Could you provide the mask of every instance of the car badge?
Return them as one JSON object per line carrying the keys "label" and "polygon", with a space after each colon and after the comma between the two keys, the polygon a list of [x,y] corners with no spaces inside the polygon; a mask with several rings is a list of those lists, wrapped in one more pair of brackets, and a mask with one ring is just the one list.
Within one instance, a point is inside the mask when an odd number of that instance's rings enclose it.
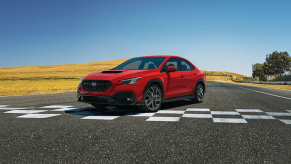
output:
{"label": "car badge", "polygon": [[92,82],[91,85],[93,87],[94,87],[98,84],[96,82]]}

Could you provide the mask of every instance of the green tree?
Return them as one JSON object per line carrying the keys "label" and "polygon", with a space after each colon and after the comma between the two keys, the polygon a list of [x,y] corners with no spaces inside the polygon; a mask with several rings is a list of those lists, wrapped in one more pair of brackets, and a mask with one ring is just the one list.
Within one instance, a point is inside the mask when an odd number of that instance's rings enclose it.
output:
{"label": "green tree", "polygon": [[261,81],[262,80],[266,80],[266,75],[274,75],[276,76],[284,74],[286,71],[290,73],[291,73],[291,58],[288,53],[287,51],[283,52],[279,52],[275,51],[271,54],[266,55],[266,58],[264,63],[263,64],[257,63],[252,65],[252,73],[253,77],[259,77]]}
{"label": "green tree", "polygon": [[266,75],[274,75],[275,73],[273,62],[271,61],[270,54],[268,55],[266,55],[266,60],[265,58],[266,62],[265,60],[264,64],[266,68]]}
{"label": "green tree", "polygon": [[265,81],[266,79],[265,74],[266,70],[266,66],[265,68],[264,64],[257,63],[253,65],[252,64],[253,70],[253,78],[258,77],[259,77],[260,82],[261,80]]}
{"label": "green tree", "polygon": [[254,64],[252,66],[252,74],[253,78],[258,77],[259,77],[260,73],[261,72],[257,69],[257,65],[261,65],[258,63]]}
{"label": "green tree", "polygon": [[290,60],[289,62],[290,57],[288,53],[286,52],[280,52],[274,51],[273,53],[266,56],[266,63],[268,71],[267,71],[269,75],[275,75],[275,76],[284,74],[285,72],[286,71],[290,69]]}
{"label": "green tree", "polygon": [[290,72],[291,70],[291,58],[288,53],[287,51],[283,52],[280,52],[280,56],[282,60],[282,66],[284,70],[285,73],[285,71]]}

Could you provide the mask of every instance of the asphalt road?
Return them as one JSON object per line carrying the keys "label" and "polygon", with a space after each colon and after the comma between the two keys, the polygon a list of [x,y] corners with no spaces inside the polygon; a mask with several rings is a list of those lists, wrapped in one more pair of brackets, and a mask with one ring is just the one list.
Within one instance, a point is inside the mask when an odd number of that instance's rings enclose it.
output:
{"label": "asphalt road", "polygon": [[139,113],[134,109],[121,109],[111,108],[106,112],[98,112],[89,105],[76,102],[76,93],[67,93],[39,95],[0,97],[0,163],[122,163],[234,163],[291,163],[291,91],[264,88],[214,82],[208,82],[208,88],[203,103],[197,104],[192,104],[187,100],[163,104],[161,110],[155,113]]}

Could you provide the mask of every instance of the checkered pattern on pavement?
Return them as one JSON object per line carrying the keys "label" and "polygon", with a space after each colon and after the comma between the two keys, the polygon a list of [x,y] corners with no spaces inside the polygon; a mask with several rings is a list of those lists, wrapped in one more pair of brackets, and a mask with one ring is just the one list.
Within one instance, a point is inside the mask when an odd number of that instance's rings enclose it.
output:
{"label": "checkered pattern on pavement", "polygon": [[[131,111],[123,112],[111,112],[94,110],[94,107],[86,108],[73,108],[73,106],[63,105],[52,105],[40,107],[37,109],[29,107],[23,108],[15,107],[11,107],[8,105],[0,105],[0,110],[2,110],[7,114],[22,114],[15,118],[47,118],[59,116],[65,113],[69,114],[78,115],[84,115],[81,119],[88,120],[113,120],[117,119],[121,117],[137,117],[146,118],[145,121],[149,121],[154,122],[158,121],[165,122],[178,122],[182,119],[211,119],[215,123],[248,123],[248,120],[278,120],[285,124],[291,124],[291,110],[286,110],[286,112],[265,112],[260,109],[236,109],[233,111],[212,111],[207,108],[188,108],[185,110],[160,110],[154,113],[135,113]],[[111,109],[115,107],[106,107],[113,110],[117,111],[120,109]],[[47,112],[55,112],[53,113],[45,113]],[[283,119],[279,117],[286,117]]]}

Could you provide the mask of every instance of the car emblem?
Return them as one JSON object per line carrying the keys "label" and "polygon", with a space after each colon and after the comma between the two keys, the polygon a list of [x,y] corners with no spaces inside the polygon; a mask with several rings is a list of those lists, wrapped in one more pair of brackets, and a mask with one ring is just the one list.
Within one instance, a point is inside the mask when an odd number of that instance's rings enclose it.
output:
{"label": "car emblem", "polygon": [[93,87],[94,87],[98,84],[96,82],[92,82],[91,85]]}

